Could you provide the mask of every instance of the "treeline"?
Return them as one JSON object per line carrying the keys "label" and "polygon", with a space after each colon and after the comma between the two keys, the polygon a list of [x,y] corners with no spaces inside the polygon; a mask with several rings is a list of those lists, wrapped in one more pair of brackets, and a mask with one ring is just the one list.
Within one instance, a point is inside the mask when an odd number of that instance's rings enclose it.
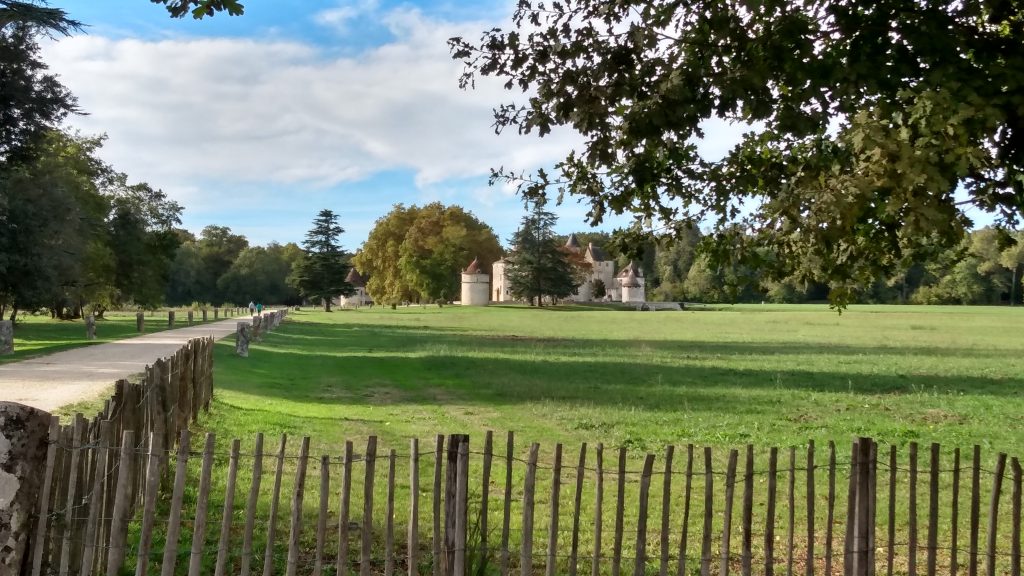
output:
{"label": "treeline", "polygon": [[[1024,231],[1008,231],[987,227],[972,232],[955,249],[937,249],[910,256],[906,265],[897,266],[894,274],[876,279],[873,283],[852,287],[853,302],[899,304],[956,304],[979,305],[1020,304],[1022,300],[1022,278],[1024,274]],[[666,245],[651,243],[645,245],[637,261],[645,276],[647,299],[663,301],[689,301],[713,303],[746,302],[801,303],[828,300],[831,287],[823,283],[804,281],[794,277],[777,280],[766,278],[759,269],[749,266],[712,266],[698,248],[703,234],[694,227],[676,242]],[[612,237],[606,233],[582,232],[575,235],[584,246],[588,241],[602,247],[617,261],[616,270],[626,265],[630,258],[617,249]]]}
{"label": "treeline", "polygon": [[205,228],[198,238],[180,227],[183,207],[145,182],[134,182],[98,157],[104,138],[61,131],[59,127],[66,115],[81,112],[74,96],[49,72],[39,53],[40,29],[16,22],[0,22],[0,269],[0,316],[15,319],[19,311],[49,311],[53,317],[75,318],[87,311],[101,316],[109,308],[152,308],[167,305],[246,303],[252,299],[286,304],[299,303],[300,275],[295,273],[304,251],[294,244],[251,247],[245,238],[217,225]]}
{"label": "treeline", "polygon": [[96,157],[103,139],[51,130],[35,146],[31,160],[6,165],[0,178],[0,314],[14,319],[19,311],[48,311],[52,316],[65,319],[79,317],[85,312],[99,315],[111,308],[154,308],[164,305],[246,303],[253,299],[294,305],[302,301],[290,277],[304,251],[295,244],[250,246],[246,238],[222,226],[207,226],[198,237],[179,227],[183,207],[146,183],[135,183]]}

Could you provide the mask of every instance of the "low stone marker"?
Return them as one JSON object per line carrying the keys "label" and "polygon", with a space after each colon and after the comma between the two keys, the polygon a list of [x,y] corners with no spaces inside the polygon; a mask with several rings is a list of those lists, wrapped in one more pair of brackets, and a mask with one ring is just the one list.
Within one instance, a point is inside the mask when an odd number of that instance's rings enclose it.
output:
{"label": "low stone marker", "polygon": [[262,342],[262,336],[263,328],[261,324],[262,319],[260,316],[256,315],[252,317],[252,332],[251,339],[256,342]]}
{"label": "low stone marker", "polygon": [[168,327],[169,329],[174,327],[175,319],[175,313],[172,309],[171,311],[168,311]]}
{"label": "low stone marker", "polygon": [[137,332],[144,332],[145,322],[145,317],[143,312],[137,312],[136,318]]}
{"label": "low stone marker", "polygon": [[0,551],[0,574],[16,575],[25,571],[27,546],[33,531],[30,527],[38,504],[39,492],[47,462],[47,448],[52,436],[56,440],[55,418],[47,412],[12,402],[0,402]]}
{"label": "low stone marker", "polygon": [[194,312],[190,309],[187,313],[187,321],[189,326],[192,326],[194,321]]}
{"label": "low stone marker", "polygon": [[247,358],[249,354],[249,347],[251,336],[250,324],[247,322],[238,322],[237,325],[236,350],[236,354],[243,358]]}
{"label": "low stone marker", "polygon": [[0,320],[0,355],[6,355],[14,353],[14,335],[13,322],[9,320]]}
{"label": "low stone marker", "polygon": [[219,318],[219,314],[220,310],[219,308],[215,308],[214,311],[214,320],[220,319]]}
{"label": "low stone marker", "polygon": [[202,318],[203,322],[209,321],[208,320],[208,314],[207,309],[204,308],[202,311]]}
{"label": "low stone marker", "polygon": [[96,340],[96,323],[94,315],[89,315],[85,317],[86,336],[88,340]]}

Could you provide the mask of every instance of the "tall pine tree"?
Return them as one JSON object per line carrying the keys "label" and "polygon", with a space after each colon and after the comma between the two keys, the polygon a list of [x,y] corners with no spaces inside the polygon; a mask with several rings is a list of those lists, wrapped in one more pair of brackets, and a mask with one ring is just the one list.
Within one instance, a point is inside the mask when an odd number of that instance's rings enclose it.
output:
{"label": "tall pine tree", "polygon": [[512,237],[513,252],[509,259],[508,272],[509,285],[512,295],[517,298],[523,298],[542,307],[544,297],[563,298],[572,294],[578,286],[572,266],[565,254],[560,247],[553,231],[557,218],[553,213],[545,210],[545,201],[542,199],[534,202],[532,211],[523,218],[521,227]]}
{"label": "tall pine tree", "polygon": [[338,237],[345,231],[338,222],[338,216],[329,209],[320,211],[303,243],[303,256],[295,265],[292,278],[292,285],[298,289],[303,298],[313,301],[322,300],[325,312],[330,312],[332,298],[339,295],[348,296],[355,293],[355,288],[345,280],[350,267],[346,256],[338,242]]}

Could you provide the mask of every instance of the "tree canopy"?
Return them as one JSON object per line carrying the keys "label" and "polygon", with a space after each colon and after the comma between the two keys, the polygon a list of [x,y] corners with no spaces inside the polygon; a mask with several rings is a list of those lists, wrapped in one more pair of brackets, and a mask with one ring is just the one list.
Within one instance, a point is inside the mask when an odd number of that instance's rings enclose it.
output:
{"label": "tree canopy", "polygon": [[[1016,226],[1024,208],[1024,18],[1018,2],[886,0],[704,0],[666,3],[635,0],[567,0],[544,2],[518,1],[510,29],[486,30],[479,41],[449,40],[453,57],[466,63],[461,86],[473,86],[477,75],[497,77],[525,99],[496,107],[494,128],[545,135],[555,126],[569,126],[585,138],[585,146],[557,164],[557,174],[494,170],[492,179],[515,179],[529,198],[553,188],[589,201],[588,220],[597,225],[609,214],[633,213],[646,231],[672,235],[696,224],[711,227],[703,249],[717,264],[743,259],[776,277],[796,276],[832,284],[835,302],[847,300],[852,285],[903,266],[925,244],[955,247],[972,225],[967,209],[993,212],[1000,226]],[[750,125],[741,142],[720,159],[702,157],[697,146],[714,118]]]}
{"label": "tree canopy", "polygon": [[394,305],[404,301],[434,302],[452,300],[460,291],[460,272],[475,258],[486,271],[503,253],[492,229],[459,206],[446,206],[436,201],[422,207],[396,205],[392,211],[377,221],[367,240],[353,261],[360,273],[370,276],[366,288],[377,303]]}

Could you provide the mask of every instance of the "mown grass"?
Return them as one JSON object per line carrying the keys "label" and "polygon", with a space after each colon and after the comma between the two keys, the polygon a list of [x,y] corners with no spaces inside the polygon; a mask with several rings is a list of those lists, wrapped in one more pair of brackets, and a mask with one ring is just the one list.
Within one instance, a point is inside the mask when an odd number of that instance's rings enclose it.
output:
{"label": "mown grass", "polygon": [[[579,445],[588,442],[588,467],[594,467],[594,445],[604,444],[605,490],[602,549],[608,549],[613,528],[616,449],[628,448],[624,570],[632,571],[631,553],[636,531],[638,473],[645,452],[661,455],[668,444],[713,446],[715,478],[714,558],[718,559],[726,448],[741,448],[746,444],[755,445],[754,550],[760,553],[764,529],[768,448],[780,446],[776,533],[777,562],[785,562],[787,448],[796,446],[795,541],[806,545],[806,445],[812,439],[817,446],[816,465],[826,463],[828,442],[836,442],[839,468],[835,511],[845,519],[845,470],[851,438],[870,435],[882,443],[884,462],[888,443],[899,447],[897,537],[904,549],[896,570],[906,566],[907,494],[906,443],[920,442],[919,516],[925,519],[928,442],[943,444],[941,538],[949,534],[950,449],[981,444],[986,471],[998,450],[1017,454],[1024,436],[1024,337],[1017,328],[1024,316],[1020,310],[988,308],[853,307],[841,316],[821,306],[735,306],[716,311],[639,313],[579,307],[544,309],[510,307],[296,312],[245,359],[234,356],[230,340],[216,345],[215,405],[198,430],[216,433],[220,466],[215,474],[214,509],[221,507],[229,439],[243,438],[243,452],[252,450],[252,436],[266,433],[265,453],[273,454],[279,434],[290,436],[281,510],[289,509],[299,436],[312,436],[301,563],[311,565],[319,454],[332,454],[328,562],[337,546],[339,462],[345,440],[352,440],[359,455],[369,434],[381,437],[380,456],[393,448],[399,453],[396,501],[398,533],[403,534],[409,498],[408,438],[420,438],[421,544],[428,546],[434,434],[469,433],[473,446],[470,498],[478,500],[483,432],[496,430],[496,459],[504,456],[504,431],[516,431],[516,457],[525,458],[530,442],[541,442],[534,562],[542,567],[549,516],[553,453],[556,443],[564,443],[560,520],[563,531],[572,526],[572,494]],[[580,541],[585,557],[593,547],[594,473],[586,473]],[[494,548],[499,535],[504,465],[497,461],[492,475],[489,540]],[[521,506],[524,465],[514,467],[512,532],[513,566],[521,539]],[[817,554],[823,549],[827,474],[820,467],[815,475]],[[689,527],[696,535],[702,522],[703,464],[697,451]],[[380,558],[385,460],[377,460],[374,571]],[[661,477],[654,477],[648,538],[652,559],[658,555]],[[265,457],[256,542],[266,529],[273,461]],[[243,456],[234,511],[237,544],[252,460]],[[672,554],[679,539],[682,477],[676,476],[670,505]],[[353,521],[362,517],[362,461],[353,480]],[[282,511],[274,561],[283,569],[288,514]],[[884,502],[888,469],[879,470],[879,527],[889,518]],[[966,535],[968,474],[963,472],[959,530]],[[739,492],[737,486],[731,550],[739,550]],[[833,524],[836,546],[841,547],[844,523]],[[980,488],[985,502],[992,476],[984,473]],[[194,483],[186,494],[187,510],[194,506]],[[677,449],[675,472],[681,472],[685,457]],[[690,541],[689,555],[699,554],[699,541]],[[1007,526],[1008,506],[1002,507],[1001,526]],[[253,562],[262,564],[262,544]],[[355,533],[350,550],[359,550]]]}
{"label": "mown grass", "polygon": [[[103,318],[97,320],[96,339],[91,341],[87,340],[84,319],[68,320],[51,319],[48,315],[19,315],[15,328],[15,351],[12,355],[0,356],[0,364],[8,363],[74,348],[109,342],[137,336],[136,325],[136,313],[132,311],[107,311]],[[168,329],[166,310],[146,312],[145,333],[158,332]],[[177,310],[174,328],[187,327],[187,311]],[[196,313],[193,324],[202,324],[201,313]],[[208,315],[208,321],[213,322],[212,310]]]}

